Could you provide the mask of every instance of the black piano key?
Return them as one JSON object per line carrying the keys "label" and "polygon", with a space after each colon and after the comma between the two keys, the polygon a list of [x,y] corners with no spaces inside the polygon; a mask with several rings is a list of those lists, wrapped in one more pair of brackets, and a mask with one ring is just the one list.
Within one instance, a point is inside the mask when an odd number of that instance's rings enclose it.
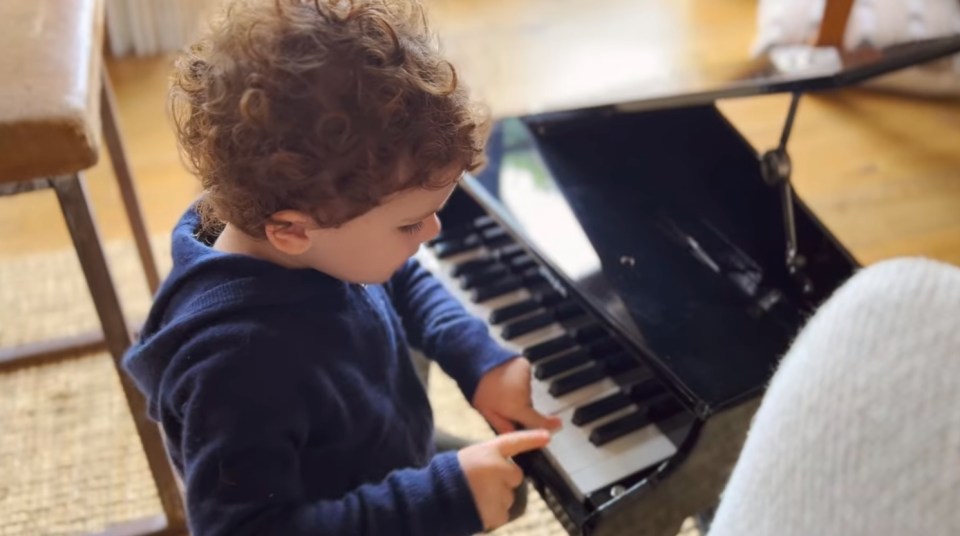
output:
{"label": "black piano key", "polygon": [[667,390],[660,381],[655,378],[651,377],[637,383],[629,387],[628,390],[629,395],[633,400],[644,401],[651,399],[665,392]]}
{"label": "black piano key", "polygon": [[483,270],[498,263],[493,259],[484,257],[484,258],[471,259],[466,261],[461,262],[453,266],[451,270],[451,274],[453,277],[457,277]]}
{"label": "black piano key", "polygon": [[581,426],[593,422],[628,406],[632,403],[631,398],[620,392],[612,394],[575,409],[572,416],[571,421],[574,425]]}
{"label": "black piano key", "polygon": [[494,325],[503,323],[539,309],[540,305],[534,298],[530,299],[524,300],[494,309],[489,316],[489,322]]}
{"label": "black piano key", "polygon": [[426,242],[428,247],[433,247],[442,242],[447,242],[458,239],[471,234],[476,230],[470,225],[460,225],[462,226],[451,227],[443,226],[439,234],[432,239]]}
{"label": "black piano key", "polygon": [[544,327],[554,322],[553,316],[547,312],[540,312],[514,321],[504,326],[501,333],[502,337],[507,340],[511,340]]}
{"label": "black piano key", "polygon": [[478,229],[482,229],[490,227],[497,226],[498,224],[495,219],[488,215],[483,215],[476,218],[472,221],[473,228]]}
{"label": "black piano key", "polygon": [[525,254],[519,255],[510,259],[509,262],[511,269],[518,272],[536,266],[536,261],[531,257]]}
{"label": "black piano key", "polygon": [[571,352],[558,356],[548,361],[536,365],[534,369],[534,376],[538,379],[544,380],[589,363],[591,359],[590,355],[582,348],[577,348]]}
{"label": "black piano key", "polygon": [[499,237],[508,236],[506,231],[503,227],[497,226],[486,229],[480,232],[484,242],[487,242],[500,239]]}
{"label": "black piano key", "polygon": [[551,395],[555,397],[559,397],[606,378],[606,372],[601,366],[593,365],[557,379],[553,381],[548,390]]}
{"label": "black piano key", "polygon": [[434,252],[438,259],[443,259],[461,253],[475,249],[481,245],[480,237],[474,233],[463,238],[440,242],[434,245]]}
{"label": "black piano key", "polygon": [[492,250],[489,255],[478,258],[465,261],[454,266],[451,271],[452,277],[458,277],[472,272],[481,271],[491,266],[503,263],[509,264],[511,260],[520,256],[528,258],[519,244],[512,243],[498,249]]}
{"label": "black piano key", "polygon": [[476,287],[498,281],[508,274],[507,268],[501,264],[495,264],[485,269],[473,272],[463,275],[460,279],[460,285],[463,290],[469,290]]}
{"label": "black piano key", "polygon": [[535,300],[545,307],[549,307],[557,305],[563,300],[563,296],[558,291],[551,287],[547,286],[547,287],[532,292]]}
{"label": "black piano key", "polygon": [[496,220],[489,216],[485,215],[477,218],[470,222],[454,226],[444,226],[436,237],[428,242],[428,246],[433,246],[441,242],[458,239],[471,234],[477,231],[497,226]]}
{"label": "black piano key", "polygon": [[645,404],[646,408],[646,413],[651,422],[655,422],[665,420],[672,417],[682,411],[683,407],[677,399],[668,392],[659,396]]}
{"label": "black piano key", "polygon": [[599,426],[592,431],[589,437],[590,442],[596,446],[599,447],[616,439],[649,425],[651,421],[646,412],[642,410],[632,412],[624,416],[603,425]]}
{"label": "black piano key", "polygon": [[602,325],[598,323],[591,323],[576,328],[571,331],[571,335],[578,343],[587,343],[600,338],[606,334],[606,331]]}
{"label": "black piano key", "polygon": [[491,252],[491,257],[501,261],[509,263],[513,259],[519,256],[526,256],[524,249],[519,243],[511,243],[498,248],[488,248],[493,250]]}
{"label": "black piano key", "polygon": [[526,287],[533,287],[547,284],[547,280],[540,271],[539,267],[535,266],[522,271],[519,275]]}
{"label": "black piano key", "polygon": [[566,300],[553,305],[551,311],[554,318],[559,321],[573,319],[585,314],[585,312],[579,304],[572,300]]}
{"label": "black piano key", "polygon": [[638,370],[643,367],[638,360],[634,358],[626,351],[620,351],[602,358],[602,366],[609,376],[616,376],[634,370]]}
{"label": "black piano key", "polygon": [[471,296],[471,300],[475,303],[481,303],[488,300],[519,289],[523,287],[523,280],[517,276],[508,275],[495,282],[479,286],[473,289]]}
{"label": "black piano key", "polygon": [[536,344],[522,350],[524,355],[530,362],[535,362],[573,347],[576,344],[573,338],[565,334]]}
{"label": "black piano key", "polygon": [[598,358],[613,353],[621,348],[619,344],[613,339],[609,337],[595,340],[583,346],[592,357]]}
{"label": "black piano key", "polygon": [[578,348],[573,352],[556,358],[537,366],[534,372],[535,377],[539,379],[546,379],[573,369],[592,361],[598,362],[610,377],[641,366],[627,352],[623,351],[617,342],[609,338],[595,341],[589,345]]}
{"label": "black piano key", "polygon": [[503,246],[514,243],[513,239],[503,228],[498,226],[482,231],[481,236],[483,241],[488,247],[493,248]]}

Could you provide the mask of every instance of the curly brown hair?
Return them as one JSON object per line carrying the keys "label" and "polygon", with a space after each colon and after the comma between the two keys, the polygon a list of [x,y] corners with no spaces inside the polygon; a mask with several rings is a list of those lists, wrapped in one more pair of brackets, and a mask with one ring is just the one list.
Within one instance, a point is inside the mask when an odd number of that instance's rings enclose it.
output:
{"label": "curly brown hair", "polygon": [[[391,194],[411,187],[442,188],[440,172],[456,164],[471,172],[483,165],[483,148],[489,125],[484,109],[469,98],[452,65],[440,56],[436,41],[428,29],[424,10],[417,0],[233,0],[209,33],[177,60],[171,86],[170,105],[182,153],[206,192],[200,205],[206,227],[229,222],[251,236],[264,237],[264,226],[277,211],[292,209],[310,214],[320,226],[335,227],[368,211]],[[401,160],[412,168],[410,176],[397,176]]]}

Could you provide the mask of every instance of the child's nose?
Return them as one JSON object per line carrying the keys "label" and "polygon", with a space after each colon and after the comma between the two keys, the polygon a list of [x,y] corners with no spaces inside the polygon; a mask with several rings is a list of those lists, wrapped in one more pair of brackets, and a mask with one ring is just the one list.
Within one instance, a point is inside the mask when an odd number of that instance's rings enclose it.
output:
{"label": "child's nose", "polygon": [[438,236],[441,230],[442,225],[437,215],[435,214],[425,222],[425,230],[422,241],[425,242],[429,241]]}

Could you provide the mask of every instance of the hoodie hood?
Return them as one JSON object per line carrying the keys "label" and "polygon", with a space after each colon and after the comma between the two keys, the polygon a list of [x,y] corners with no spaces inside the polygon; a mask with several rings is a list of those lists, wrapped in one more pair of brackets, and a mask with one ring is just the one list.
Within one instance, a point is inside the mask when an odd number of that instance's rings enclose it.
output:
{"label": "hoodie hood", "polygon": [[318,295],[328,300],[344,293],[348,284],[313,269],[291,269],[252,257],[215,251],[212,246],[216,237],[202,234],[200,216],[193,205],[176,225],[172,238],[172,269],[159,290],[138,340],[124,356],[123,366],[146,396],[151,417],[159,419],[156,396],[164,372],[185,341],[207,327],[216,325],[234,318],[258,314],[262,310],[299,304],[309,300],[316,303]]}

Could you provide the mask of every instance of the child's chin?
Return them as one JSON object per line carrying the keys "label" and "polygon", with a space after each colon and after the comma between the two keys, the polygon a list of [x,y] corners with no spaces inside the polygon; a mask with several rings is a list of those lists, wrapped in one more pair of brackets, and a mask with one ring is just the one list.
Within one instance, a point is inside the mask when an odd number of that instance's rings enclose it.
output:
{"label": "child's chin", "polygon": [[374,285],[387,283],[392,278],[396,272],[400,270],[409,259],[405,259],[401,262],[392,268],[386,270],[382,273],[376,274],[371,273],[355,279],[351,277],[350,282],[361,284],[374,284]]}
{"label": "child's chin", "polygon": [[355,283],[376,285],[383,284],[389,281],[395,272],[395,271],[381,276],[377,275],[378,276],[371,275],[367,277],[361,278],[361,280],[354,281]]}

